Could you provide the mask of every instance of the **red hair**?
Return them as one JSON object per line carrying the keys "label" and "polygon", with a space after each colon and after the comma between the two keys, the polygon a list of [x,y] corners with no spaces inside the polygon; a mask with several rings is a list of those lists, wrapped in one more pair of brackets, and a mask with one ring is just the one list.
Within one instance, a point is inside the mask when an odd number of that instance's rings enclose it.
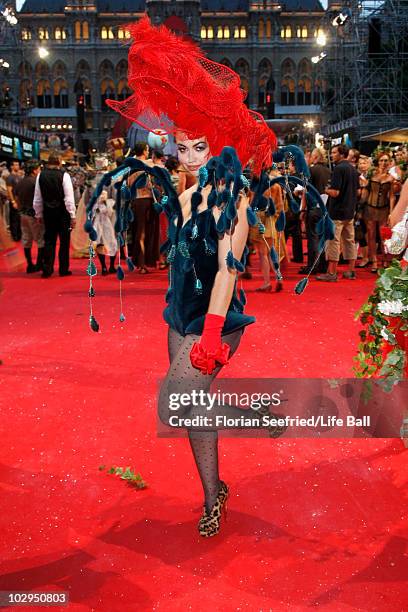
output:
{"label": "red hair", "polygon": [[240,86],[239,76],[227,67],[207,59],[197,45],[191,41],[177,36],[164,26],[153,27],[146,15],[138,23],[126,25],[133,39],[128,58],[129,68],[128,81],[134,92],[130,97],[123,101],[106,100],[110,107],[150,131],[160,128],[169,133],[180,131],[185,133],[189,139],[196,139],[206,135],[212,155],[218,155],[224,146],[234,146],[243,166],[250,162],[256,172],[271,165],[273,152],[277,146],[275,134],[267,126],[262,116],[248,109],[244,103],[245,95]]}

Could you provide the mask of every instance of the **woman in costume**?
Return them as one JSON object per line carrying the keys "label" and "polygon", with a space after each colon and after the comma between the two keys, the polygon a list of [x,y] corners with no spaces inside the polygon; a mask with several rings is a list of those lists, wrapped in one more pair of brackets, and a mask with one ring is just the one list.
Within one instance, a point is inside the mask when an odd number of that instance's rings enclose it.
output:
{"label": "woman in costume", "polygon": [[[245,295],[237,290],[237,274],[244,269],[245,249],[249,224],[258,225],[257,211],[271,207],[272,200],[263,196],[266,189],[263,179],[258,182],[260,191],[255,195],[251,209],[246,192],[249,183],[242,174],[242,166],[251,161],[256,173],[272,165],[272,153],[276,146],[276,138],[261,118],[246,108],[238,75],[226,67],[209,61],[193,43],[178,38],[164,27],[153,28],[147,18],[128,26],[133,39],[129,54],[129,82],[135,93],[125,101],[107,101],[111,107],[137,123],[143,112],[145,130],[163,129],[175,135],[180,162],[198,181],[178,197],[167,170],[148,166],[140,160],[130,159],[115,173],[108,174],[93,196],[95,201],[105,184],[116,181],[118,216],[115,229],[120,239],[131,214],[129,207],[133,192],[149,174],[160,184],[165,195],[154,206],[166,213],[169,221],[169,234],[165,248],[169,264],[169,287],[164,317],[169,326],[168,343],[170,366],[159,396],[159,417],[167,425],[173,413],[169,405],[169,394],[175,392],[208,391],[211,383],[238,348],[245,326],[254,322],[254,318],[244,314]],[[201,537],[211,537],[219,532],[221,512],[228,498],[228,487],[220,478],[218,468],[218,433],[214,426],[188,429],[190,444],[204,491],[204,508],[198,527]],[[207,408],[188,405],[177,416],[192,418]],[[222,405],[223,415],[237,417],[249,411]],[[126,182],[128,173],[140,173],[129,191]],[[94,269],[91,261],[88,269],[91,281],[90,298],[94,295],[92,284]],[[91,239],[95,233],[89,215],[86,227]],[[90,323],[94,331],[100,329],[91,309]],[[277,427],[270,435],[280,435],[284,430]],[[118,265],[118,279],[123,279],[123,270]],[[279,270],[275,252],[271,259]],[[122,194],[126,205],[121,206]],[[87,210],[92,211],[92,201]]]}
{"label": "woman in costume", "polygon": [[[366,185],[363,190],[362,198],[365,203],[365,207],[363,217],[367,228],[368,258],[372,263],[371,272],[376,273],[377,271],[376,233],[378,225],[379,230],[387,225],[388,218],[393,209],[395,202],[394,184],[396,180],[388,173],[391,159],[390,155],[385,151],[380,151],[377,157],[378,168],[368,180]],[[381,249],[384,253],[382,242]]]}
{"label": "woman in costume", "polygon": [[[258,253],[260,269],[264,283],[255,290],[258,292],[272,292],[272,287],[270,277],[271,271],[275,270],[269,253],[273,245],[278,255],[279,264],[286,256],[286,251],[285,238],[283,232],[278,232],[276,228],[276,222],[280,214],[284,209],[283,189],[278,184],[271,185],[263,195],[273,200],[275,207],[275,214],[271,214],[267,215],[265,211],[258,211],[257,215],[260,223],[250,228],[249,237],[251,243],[256,249]],[[269,178],[280,176],[280,172],[274,166],[268,173]],[[277,279],[276,288],[277,292],[283,290],[283,285],[282,280]]]}

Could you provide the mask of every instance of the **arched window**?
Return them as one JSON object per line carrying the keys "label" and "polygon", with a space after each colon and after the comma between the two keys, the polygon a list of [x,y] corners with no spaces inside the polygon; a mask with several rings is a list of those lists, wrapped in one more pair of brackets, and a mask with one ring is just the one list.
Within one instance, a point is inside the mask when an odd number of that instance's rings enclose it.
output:
{"label": "arched window", "polygon": [[51,86],[48,79],[42,79],[37,82],[37,108],[51,108],[52,106]]}
{"label": "arched window", "polygon": [[60,27],[56,27],[54,31],[54,39],[57,40],[66,40],[66,38],[67,38],[65,29]]}
{"label": "arched window", "polygon": [[306,75],[310,75],[312,72],[312,66],[311,61],[306,58],[304,58],[299,62],[298,69],[298,74],[301,76]]}
{"label": "arched window", "polygon": [[260,63],[258,67],[258,107],[264,107],[272,102],[274,86],[273,79],[271,78],[272,72],[272,64],[268,59],[264,58]]}
{"label": "arched window", "polygon": [[220,64],[222,64],[226,66],[231,69],[232,69],[232,63],[227,58],[223,58],[220,62]]}
{"label": "arched window", "polygon": [[282,63],[281,68],[281,73],[282,77],[283,77],[296,74],[295,73],[296,69],[295,63],[290,58],[286,58]]}
{"label": "arched window", "polygon": [[102,109],[107,108],[106,101],[108,99],[115,99],[115,85],[113,80],[107,78],[102,81],[101,86],[101,105]]}
{"label": "arched window", "polygon": [[82,24],[82,38],[85,40],[89,40],[89,23],[86,21],[85,20]]}
{"label": "arched window", "polygon": [[91,109],[92,107],[92,102],[91,85],[89,81],[84,81],[84,87],[85,105],[87,109]]}
{"label": "arched window", "polygon": [[312,101],[311,98],[311,80],[308,78],[304,78],[299,80],[298,84],[297,103],[299,105],[310,105]]}
{"label": "arched window", "polygon": [[246,59],[241,58],[236,62],[235,66],[235,70],[240,76],[242,75],[249,76],[249,64]]}
{"label": "arched window", "polygon": [[296,29],[296,34],[297,38],[301,38],[302,33],[301,28],[299,25]]}
{"label": "arched window", "polygon": [[54,108],[68,108],[68,85],[65,79],[59,79],[54,82],[53,90],[54,88]]}
{"label": "arched window", "polygon": [[53,66],[52,70],[52,74],[54,79],[63,78],[65,78],[66,71],[66,67],[64,63],[60,60],[57,60]]}
{"label": "arched window", "polygon": [[213,39],[214,37],[214,31],[212,26],[208,26],[207,31],[207,38],[209,39]]}
{"label": "arched window", "polygon": [[262,19],[259,20],[258,29],[258,35],[259,39],[263,39],[264,37],[264,23]]}
{"label": "arched window", "polygon": [[76,68],[76,76],[78,77],[82,77],[84,76],[88,77],[90,74],[90,67],[87,61],[85,60],[80,60],[77,65]]}
{"label": "arched window", "polygon": [[202,25],[200,34],[202,39],[206,39],[207,37],[207,30],[205,26],[203,26]]}
{"label": "arched window", "polygon": [[302,29],[301,34],[302,38],[307,38],[308,36],[308,30],[306,26],[303,26]]}
{"label": "arched window", "polygon": [[25,79],[20,82],[19,89],[19,98],[20,106],[27,108],[33,105],[32,83],[30,79]]}
{"label": "arched window", "polygon": [[40,27],[38,30],[38,36],[39,40],[49,40],[49,32],[48,28]]}
{"label": "arched window", "polygon": [[23,28],[21,31],[21,39],[26,41],[32,39],[32,35],[31,31],[27,28]]}
{"label": "arched window", "polygon": [[247,36],[247,31],[246,26],[241,26],[240,29],[240,37],[241,39],[245,39]]}
{"label": "arched window", "polygon": [[126,78],[127,76],[128,69],[128,65],[127,60],[123,59],[118,62],[118,63],[115,68],[115,75],[117,79]]}
{"label": "arched window", "polygon": [[80,40],[82,38],[81,34],[82,34],[81,22],[80,21],[76,21],[74,25],[74,29],[75,37],[76,40]]}
{"label": "arched window", "polygon": [[35,71],[35,76],[37,81],[41,79],[43,79],[48,78],[50,70],[48,65],[43,59],[36,64]]}
{"label": "arched window", "polygon": [[128,85],[127,80],[126,78],[119,80],[117,91],[118,92],[117,97],[118,100],[123,100],[130,96],[131,95],[131,91]]}
{"label": "arched window", "polygon": [[26,78],[28,77],[30,80],[33,72],[32,67],[27,61],[24,61],[20,63],[18,70],[18,74],[21,79]]}
{"label": "arched window", "polygon": [[241,58],[236,62],[235,67],[235,72],[237,72],[240,77],[241,82],[241,86],[244,91],[247,92],[249,91],[249,63],[245,59]]}
{"label": "arched window", "polygon": [[217,29],[217,37],[218,39],[222,39],[223,37],[223,28],[222,26],[218,26]]}
{"label": "arched window", "polygon": [[130,39],[131,37],[131,35],[129,31],[121,27],[118,30],[118,38],[119,40],[123,40]]}
{"label": "arched window", "polygon": [[115,70],[113,65],[111,61],[107,59],[106,59],[101,62],[101,63],[99,67],[99,74],[101,78],[108,77],[113,78],[115,73]]}
{"label": "arched window", "polygon": [[224,39],[229,39],[230,37],[230,28],[228,26],[224,26],[223,31]]}
{"label": "arched window", "polygon": [[292,30],[290,26],[286,26],[285,31],[285,38],[291,38],[292,36]]}
{"label": "arched window", "polygon": [[234,26],[234,38],[236,39],[240,37],[240,31],[238,26]]}
{"label": "arched window", "polygon": [[76,66],[76,82],[74,88],[74,93],[84,95],[85,104],[86,108],[91,108],[92,104],[91,95],[92,90],[90,80],[90,67],[87,61],[81,59]]}
{"label": "arched window", "polygon": [[84,100],[84,105],[86,109],[91,109],[92,105],[91,84],[89,79],[84,76],[80,76],[77,80],[74,87],[74,93],[76,94],[77,100],[79,96],[83,96]]}
{"label": "arched window", "polygon": [[295,80],[289,77],[287,77],[281,81],[281,106],[295,105]]}
{"label": "arched window", "polygon": [[269,19],[267,19],[266,24],[266,36],[267,38],[271,38],[272,34],[271,20]]}

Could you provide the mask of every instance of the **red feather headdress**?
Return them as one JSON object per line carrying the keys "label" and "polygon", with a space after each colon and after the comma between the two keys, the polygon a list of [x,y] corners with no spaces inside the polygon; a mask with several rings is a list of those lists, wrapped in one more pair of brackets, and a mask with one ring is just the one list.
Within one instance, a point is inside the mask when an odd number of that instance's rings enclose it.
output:
{"label": "red feather headdress", "polygon": [[276,136],[267,126],[262,116],[248,109],[244,103],[245,94],[241,88],[239,76],[227,67],[207,59],[197,45],[174,34],[164,26],[153,27],[147,17],[143,17],[139,22],[126,26],[132,38],[128,59],[129,67],[128,82],[134,93],[124,101],[107,100],[108,106],[150,131],[161,129],[168,133],[183,132],[192,140],[206,135],[212,155],[218,155],[224,146],[231,146],[235,148],[243,166],[250,162],[256,172],[272,164],[272,154],[277,146]]}

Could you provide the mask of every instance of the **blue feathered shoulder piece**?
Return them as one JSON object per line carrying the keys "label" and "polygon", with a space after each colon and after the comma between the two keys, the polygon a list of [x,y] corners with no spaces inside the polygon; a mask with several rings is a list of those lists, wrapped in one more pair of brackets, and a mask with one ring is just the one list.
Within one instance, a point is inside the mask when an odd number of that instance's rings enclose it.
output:
{"label": "blue feathered shoulder piece", "polygon": [[[241,190],[248,187],[248,182],[246,178],[242,173],[242,167],[234,148],[230,147],[224,147],[220,155],[210,159],[204,169],[206,178],[206,184],[212,184],[212,189],[208,196],[208,207],[217,206],[221,212],[217,224],[217,232],[222,235],[226,232],[230,232],[233,228],[237,215],[237,205]],[[194,216],[194,202],[192,202],[192,213]],[[222,183],[222,189],[219,188]]]}
{"label": "blue feathered shoulder piece", "polygon": [[278,148],[278,150],[273,153],[273,161],[276,163],[284,162],[286,163],[290,160],[292,160],[296,169],[296,173],[301,177],[310,178],[310,170],[306,162],[304,154],[301,148],[295,145],[286,145]]}
{"label": "blue feathered shoulder piece", "polygon": [[[94,226],[95,212],[95,204],[105,188],[112,185],[115,190],[115,207],[116,219],[114,227],[118,245],[119,261],[116,276],[119,281],[120,311],[119,321],[124,323],[125,319],[123,312],[121,283],[125,278],[125,274],[121,264],[120,254],[122,246],[128,270],[133,271],[135,267],[127,251],[126,237],[129,226],[133,219],[133,213],[131,207],[131,201],[136,197],[136,189],[150,185],[155,208],[157,212],[165,211],[169,216],[177,214],[181,223],[182,216],[177,194],[171,181],[170,175],[166,169],[156,166],[150,166],[135,158],[127,158],[124,163],[114,170],[105,174],[96,187],[86,207],[86,221],[83,229],[88,233],[90,241],[89,252],[89,263],[87,269],[87,273],[89,277],[89,287],[88,296],[90,300],[90,314],[89,321],[90,327],[94,332],[99,332],[99,325],[93,313],[93,299],[95,295],[95,290],[93,286],[93,278],[97,273],[94,259],[96,254],[92,243],[97,240],[97,233]],[[140,173],[129,188],[128,178],[135,173]],[[163,191],[164,196],[158,191],[157,186]]]}
{"label": "blue feathered shoulder piece", "polygon": [[[115,230],[117,234],[126,231],[132,219],[129,213],[131,200],[135,198],[137,189],[146,186],[150,176],[163,189],[164,195],[160,203],[157,200],[159,195],[152,185],[152,195],[156,205],[160,207],[158,211],[174,212],[179,209],[177,193],[174,188],[167,170],[158,166],[150,166],[135,158],[127,158],[123,164],[114,170],[105,174],[95,189],[86,207],[86,222],[84,228],[92,241],[97,237],[93,224],[93,209],[104,188],[113,184],[116,191],[115,203],[116,219]],[[132,184],[130,189],[127,185],[128,178],[135,173],[141,173]]]}
{"label": "blue feathered shoulder piece", "polygon": [[[317,189],[309,182],[310,174],[303,152],[300,148],[294,145],[287,145],[279,148],[272,156],[275,163],[284,162],[285,169],[283,175],[271,177],[268,172],[263,172],[260,177],[254,177],[251,183],[251,189],[253,193],[251,208],[248,212],[249,225],[258,226],[261,234],[263,225],[260,221],[258,214],[259,210],[265,212],[267,216],[276,214],[276,209],[273,201],[268,192],[273,185],[280,185],[287,199],[289,209],[295,214],[299,213],[301,200],[299,194],[305,191],[307,210],[318,207],[321,212],[321,219],[317,226],[317,230],[320,238],[319,247],[319,253],[308,275],[296,285],[295,292],[300,295],[307,286],[309,277],[317,263],[319,258],[325,247],[326,241],[334,238],[334,226],[327,209]],[[284,231],[286,220],[284,211],[281,211],[275,222],[275,227],[278,233]],[[277,279],[281,278],[278,259],[276,255],[276,251],[272,246],[271,253],[271,258]],[[289,175],[288,167],[291,160],[296,170],[296,175]]]}

